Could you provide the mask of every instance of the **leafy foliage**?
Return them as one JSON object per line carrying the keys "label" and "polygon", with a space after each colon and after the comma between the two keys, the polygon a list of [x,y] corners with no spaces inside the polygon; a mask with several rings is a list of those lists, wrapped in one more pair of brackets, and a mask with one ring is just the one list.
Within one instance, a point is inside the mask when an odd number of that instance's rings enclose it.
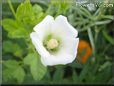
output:
{"label": "leafy foliage", "polygon": [[32,53],[28,55],[24,58],[24,64],[25,64],[30,66],[30,70],[32,75],[34,79],[34,80],[38,80],[42,79],[44,75],[46,72],[46,67],[44,67],[40,61],[40,59],[38,55],[33,53]]}
{"label": "leafy foliage", "polygon": [[[30,71],[30,72],[33,77],[33,79],[37,81],[41,79],[42,79],[46,72],[46,67],[44,67],[40,61],[40,60],[39,56],[33,53],[35,51],[30,47],[31,45],[31,43],[29,39],[29,35],[35,25],[43,19],[44,15],[42,8],[38,5],[37,4],[32,7],[32,6],[29,0],[26,0],[25,2],[19,5],[15,14],[15,19],[7,18],[6,18],[2,20],[2,24],[6,32],[7,30],[8,34],[8,37],[14,40],[16,39],[23,42],[25,41],[28,48],[22,48],[21,44],[15,42],[15,44],[13,41],[7,40],[3,42],[3,47],[4,55],[9,53],[14,55],[14,57],[19,57],[19,59],[14,60],[10,59],[10,60],[3,61],[3,66],[5,66],[3,70],[4,74],[3,75],[4,79],[2,80],[5,82],[12,80],[17,80],[18,83],[22,83],[27,76],[26,75],[26,68],[28,64]],[[25,53],[23,52],[28,51]],[[28,70],[27,73],[29,72]],[[26,58],[25,56],[26,54]],[[36,51],[35,52],[36,54]],[[30,53],[32,54],[29,54]]]}
{"label": "leafy foliage", "polygon": [[11,79],[12,78],[16,79],[18,83],[22,83],[24,79],[25,75],[24,69],[19,65],[17,61],[13,60],[9,60],[5,62],[4,65],[6,67],[3,71],[3,76],[6,76],[2,78],[4,79],[3,80],[7,81]]}
{"label": "leafy foliage", "polygon": [[18,25],[18,24],[15,20],[9,19],[4,19],[2,22],[3,26],[5,29],[5,30],[9,32],[8,35],[9,37],[14,38],[20,38],[28,36],[25,34],[27,34],[26,30],[22,27]]}

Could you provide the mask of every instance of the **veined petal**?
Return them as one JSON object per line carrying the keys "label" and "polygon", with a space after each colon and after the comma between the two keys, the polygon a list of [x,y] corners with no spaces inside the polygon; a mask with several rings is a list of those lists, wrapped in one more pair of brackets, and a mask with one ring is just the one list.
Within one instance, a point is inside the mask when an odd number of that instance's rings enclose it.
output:
{"label": "veined petal", "polygon": [[50,54],[49,53],[45,48],[43,45],[44,44],[40,41],[42,40],[39,40],[39,37],[37,33],[36,32],[32,32],[30,35],[30,36],[32,40],[32,42],[34,45],[39,54],[44,57],[49,57]]}
{"label": "veined petal", "polygon": [[39,36],[40,40],[44,40],[43,39],[46,34],[46,33],[50,32],[50,29],[54,21],[54,18],[53,17],[48,15],[49,16],[47,16],[42,20],[44,21],[42,21],[34,27],[34,29],[37,33]]}
{"label": "veined petal", "polygon": [[56,17],[55,21],[52,27],[53,28],[51,28],[53,33],[58,34],[63,36],[67,36],[65,35],[73,37],[77,37],[78,33],[76,29],[69,24],[66,17],[61,15],[57,17]]}

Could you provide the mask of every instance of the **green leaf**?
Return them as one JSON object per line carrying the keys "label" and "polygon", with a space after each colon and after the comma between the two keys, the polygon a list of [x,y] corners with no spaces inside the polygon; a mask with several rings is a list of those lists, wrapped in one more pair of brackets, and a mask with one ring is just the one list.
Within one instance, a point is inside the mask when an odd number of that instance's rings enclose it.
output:
{"label": "green leaf", "polygon": [[108,34],[104,29],[103,31],[103,35],[107,41],[111,43],[113,46],[114,44],[114,39],[109,35]]}
{"label": "green leaf", "polygon": [[94,81],[97,83],[101,83],[99,84],[103,83],[103,84],[108,82],[111,77],[112,79],[113,73],[112,68],[112,64],[111,66],[107,66],[103,71],[98,72],[95,76]]}
{"label": "green leaf", "polygon": [[12,49],[14,50],[13,53],[14,51],[14,55],[18,57],[22,57],[24,51],[18,44],[14,44]]}
{"label": "green leaf", "polygon": [[11,19],[3,19],[2,22],[2,24],[5,30],[9,32],[9,31],[13,31],[18,28],[18,25],[15,20]]}
{"label": "green leaf", "polygon": [[13,53],[15,56],[22,57],[23,53],[23,51],[21,47],[16,43],[14,43],[11,41],[7,41],[9,40],[3,42],[3,49],[5,53]]}
{"label": "green leaf", "polygon": [[12,76],[12,70],[7,69],[3,69],[2,73],[3,71],[3,75],[2,78],[3,76],[3,81],[8,82],[6,81],[10,81],[13,77]]}
{"label": "green leaf", "polygon": [[34,80],[38,80],[42,79],[46,72],[46,67],[43,66],[40,61],[37,57],[36,58],[35,56],[36,60],[34,60],[31,66],[30,66],[32,77],[33,75]]}
{"label": "green leaf", "polygon": [[101,71],[105,69],[107,67],[108,67],[112,65],[111,62],[108,61],[106,62],[102,65],[100,67],[98,70]]}
{"label": "green leaf", "polygon": [[21,24],[16,21],[12,19],[4,19],[2,22],[2,24],[4,28],[8,33],[8,36],[12,38],[22,38],[27,36],[28,34],[28,32],[20,25]]}
{"label": "green leaf", "polygon": [[80,74],[79,79],[80,80],[82,81],[85,77],[86,79],[87,72],[88,74],[89,66],[86,64]]}
{"label": "green leaf", "polygon": [[44,13],[42,8],[37,4],[35,4],[34,6],[33,4],[32,10],[33,8],[34,17],[35,17],[32,21],[33,24],[35,25],[39,23],[45,16],[45,13]]}
{"label": "green leaf", "polygon": [[93,35],[91,28],[88,28],[87,30],[89,39],[92,47],[93,52],[94,56],[96,52],[95,49],[96,51],[95,46]]}
{"label": "green leaf", "polygon": [[17,61],[15,60],[8,60],[4,62],[3,65],[8,68],[14,69],[18,67],[16,66],[19,66]]}
{"label": "green leaf", "polygon": [[35,56],[34,54],[29,54],[23,59],[25,60],[23,60],[25,65],[31,65],[34,60]]}
{"label": "green leaf", "polygon": [[17,20],[22,23],[23,27],[24,25],[24,29],[25,27],[29,33],[33,30],[33,27],[41,21],[44,17],[44,13],[42,12],[42,8],[40,6],[36,4],[32,7],[32,6],[29,0],[24,1],[26,2],[20,4],[17,9],[16,14]]}
{"label": "green leaf", "polygon": [[62,69],[60,68],[58,68],[55,72],[53,78],[54,81],[61,81],[63,77],[63,73],[64,73]]}
{"label": "green leaf", "polygon": [[84,7],[80,7],[80,10],[83,12],[85,12],[83,13],[90,17],[91,16],[92,16],[90,12],[91,11],[89,11],[85,8]]}
{"label": "green leaf", "polygon": [[29,0],[25,0],[25,2],[20,4],[17,9],[16,13],[16,17],[17,17],[19,21],[27,23],[32,20],[32,19],[34,16],[32,8],[32,5],[31,5]]}
{"label": "green leaf", "polygon": [[28,36],[28,32],[24,29],[20,28],[19,30],[15,30],[12,32],[10,32],[12,33],[8,35],[9,37],[14,38],[24,38]]}
{"label": "green leaf", "polygon": [[5,60],[3,64],[6,68],[3,69],[3,73],[4,71],[3,76],[5,78],[2,78],[6,81],[13,80],[11,79],[16,79],[18,83],[22,83],[24,80],[25,74],[24,70],[19,64],[16,60],[7,60],[6,62]]}
{"label": "green leaf", "polygon": [[74,69],[72,77],[73,81],[77,83],[78,81],[79,83],[79,79],[77,73],[75,71]]}
{"label": "green leaf", "polygon": [[98,21],[93,24],[95,25],[101,25],[110,23],[112,20],[106,20],[104,21]]}
{"label": "green leaf", "polygon": [[36,80],[41,80],[45,74],[46,72],[46,67],[43,65],[42,64],[38,55],[34,53],[32,53],[28,55],[24,58],[24,64],[29,65],[30,66],[30,70],[32,75],[34,79],[34,80],[38,81]]}
{"label": "green leaf", "polygon": [[36,3],[33,7],[33,12],[36,14],[38,14],[44,10],[38,5]]}
{"label": "green leaf", "polygon": [[106,19],[109,19],[114,20],[114,16],[108,15],[103,15],[102,17]]}
{"label": "green leaf", "polygon": [[4,41],[3,44],[3,51],[6,52],[12,52],[12,45],[11,41]]}
{"label": "green leaf", "polygon": [[13,77],[19,82],[17,83],[22,83],[24,81],[25,73],[24,69],[20,66],[13,72]]}

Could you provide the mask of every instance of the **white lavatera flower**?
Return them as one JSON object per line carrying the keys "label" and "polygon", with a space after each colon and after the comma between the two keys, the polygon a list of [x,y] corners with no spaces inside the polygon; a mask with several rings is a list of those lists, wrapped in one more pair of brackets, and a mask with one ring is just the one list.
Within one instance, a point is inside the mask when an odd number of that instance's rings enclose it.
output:
{"label": "white lavatera flower", "polygon": [[51,66],[61,64],[65,64],[63,65],[70,63],[71,63],[75,60],[77,53],[77,49],[79,41],[79,38],[76,38],[78,34],[77,30],[69,24],[66,17],[61,15],[60,15],[54,19],[52,16],[48,15],[42,20],[44,21],[42,21],[34,27],[34,31],[36,32],[32,32],[30,35],[32,42],[36,49],[40,55],[41,57],[41,61],[44,66]]}

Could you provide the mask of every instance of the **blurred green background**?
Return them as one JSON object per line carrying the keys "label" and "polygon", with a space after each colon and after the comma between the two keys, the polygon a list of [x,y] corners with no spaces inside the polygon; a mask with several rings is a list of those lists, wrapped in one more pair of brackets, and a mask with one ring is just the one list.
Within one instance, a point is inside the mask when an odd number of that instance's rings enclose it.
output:
{"label": "blurred green background", "polygon": [[[114,1],[106,0],[100,0],[102,1],[101,6],[105,3],[107,4],[107,7],[102,6],[96,7],[94,7],[92,11],[88,9],[93,7],[89,6],[90,7],[81,7],[76,5],[76,2],[82,1],[84,0],[76,0],[78,1],[72,0],[71,1],[65,0],[31,0],[31,4],[28,2],[21,6],[20,3],[22,3],[27,0],[3,0],[2,3],[2,20],[3,18],[2,27],[3,25],[2,33],[2,37],[3,49],[2,56],[3,70],[2,68],[3,74],[3,84],[15,83],[28,84],[114,84],[114,68],[113,70],[114,64],[114,13]],[[30,51],[32,53],[31,48],[32,44],[29,41],[29,33],[32,32],[33,27],[38,23],[47,15],[51,15],[55,17],[59,15],[61,14],[67,17],[70,24],[74,26],[79,32],[78,36],[80,40],[84,40],[89,44],[92,49],[91,51],[91,55],[88,56],[86,61],[82,64],[81,59],[83,59],[81,55],[79,55],[73,63],[66,65],[60,65],[49,67],[46,70],[41,77],[43,78],[41,79],[37,79],[37,76],[33,75],[38,71],[32,73],[32,75],[30,71],[31,69],[23,64],[23,58],[27,57]],[[14,71],[17,69],[11,67],[17,65],[18,62],[19,66],[18,71]],[[109,3],[113,5],[113,7],[108,6]],[[84,3],[85,4],[90,3],[89,1]],[[8,18],[13,20],[4,20]],[[91,3],[95,4],[96,3],[91,1]],[[23,32],[25,31],[23,30],[28,31],[27,33]],[[13,7],[15,9],[12,9],[12,5]],[[15,17],[15,13],[16,11],[16,16]],[[87,51],[84,53],[88,53]],[[40,77],[37,73],[38,77]],[[18,11],[15,10],[17,10],[18,7]],[[34,67],[35,68],[39,66]],[[1,35],[1,30],[0,33]]]}

